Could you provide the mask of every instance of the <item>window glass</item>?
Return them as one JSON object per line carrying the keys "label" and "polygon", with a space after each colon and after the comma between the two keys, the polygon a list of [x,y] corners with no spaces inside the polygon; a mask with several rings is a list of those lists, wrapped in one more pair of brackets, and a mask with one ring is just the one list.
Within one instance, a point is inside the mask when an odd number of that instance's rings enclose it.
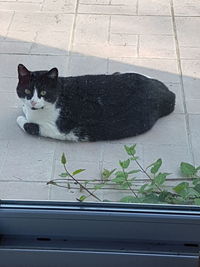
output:
{"label": "window glass", "polygon": [[200,188],[199,167],[200,163],[199,144],[200,115],[199,70],[200,62],[199,29],[198,8],[192,9],[179,1],[159,1],[99,0],[39,1],[8,2],[0,1],[0,102],[1,106],[0,119],[0,199],[13,199],[94,202],[105,201],[139,203],[200,205]]}

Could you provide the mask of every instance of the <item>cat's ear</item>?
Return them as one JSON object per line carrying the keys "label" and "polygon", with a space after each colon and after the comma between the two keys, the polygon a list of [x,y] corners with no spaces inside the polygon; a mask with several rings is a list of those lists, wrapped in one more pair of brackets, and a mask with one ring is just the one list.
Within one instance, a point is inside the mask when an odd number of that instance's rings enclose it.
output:
{"label": "cat's ear", "polygon": [[29,77],[30,76],[30,72],[24,65],[20,64],[18,66],[18,75],[19,79],[22,78]]}
{"label": "cat's ear", "polygon": [[58,69],[56,68],[52,68],[49,72],[48,70],[47,76],[48,78],[53,79],[57,79],[58,77]]}

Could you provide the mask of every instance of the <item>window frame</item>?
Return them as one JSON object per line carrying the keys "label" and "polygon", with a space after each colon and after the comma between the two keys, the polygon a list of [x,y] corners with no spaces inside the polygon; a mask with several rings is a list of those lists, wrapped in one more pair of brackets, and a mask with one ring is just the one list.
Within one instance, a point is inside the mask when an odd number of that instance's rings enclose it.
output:
{"label": "window frame", "polygon": [[[138,267],[143,266],[155,266],[156,263],[163,267],[168,266],[172,267],[177,266],[189,267],[198,266],[199,262],[200,230],[200,208],[195,206],[160,205],[148,204],[143,205],[135,204],[105,203],[87,203],[40,201],[2,201],[0,203],[0,232],[1,238],[0,255],[1,261],[5,265],[0,266],[21,266],[27,261],[28,266],[53,266],[59,259],[59,266],[68,266],[73,267],[80,266],[84,262],[88,266],[100,266],[98,262],[101,262],[102,266],[132,266],[134,262]],[[66,240],[65,244],[60,240]]]}

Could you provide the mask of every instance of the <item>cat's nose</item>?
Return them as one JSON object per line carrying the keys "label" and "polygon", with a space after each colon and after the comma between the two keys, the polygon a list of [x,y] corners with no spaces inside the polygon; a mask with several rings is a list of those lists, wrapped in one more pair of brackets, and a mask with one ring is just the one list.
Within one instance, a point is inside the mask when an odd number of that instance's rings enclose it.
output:
{"label": "cat's nose", "polygon": [[31,99],[31,104],[33,107],[38,103],[32,100]]}

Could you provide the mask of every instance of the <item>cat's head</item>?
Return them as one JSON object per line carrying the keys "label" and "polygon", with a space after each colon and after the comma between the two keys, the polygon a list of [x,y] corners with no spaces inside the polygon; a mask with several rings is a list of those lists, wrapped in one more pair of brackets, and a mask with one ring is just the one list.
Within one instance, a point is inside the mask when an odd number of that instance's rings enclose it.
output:
{"label": "cat's head", "polygon": [[24,65],[20,64],[18,66],[18,77],[19,79],[17,87],[17,93],[19,98],[28,106],[33,110],[42,109],[50,103],[52,103],[52,104],[56,102],[58,92],[57,87],[58,72],[57,68],[54,68],[49,71],[36,71],[32,72],[27,69]]}

